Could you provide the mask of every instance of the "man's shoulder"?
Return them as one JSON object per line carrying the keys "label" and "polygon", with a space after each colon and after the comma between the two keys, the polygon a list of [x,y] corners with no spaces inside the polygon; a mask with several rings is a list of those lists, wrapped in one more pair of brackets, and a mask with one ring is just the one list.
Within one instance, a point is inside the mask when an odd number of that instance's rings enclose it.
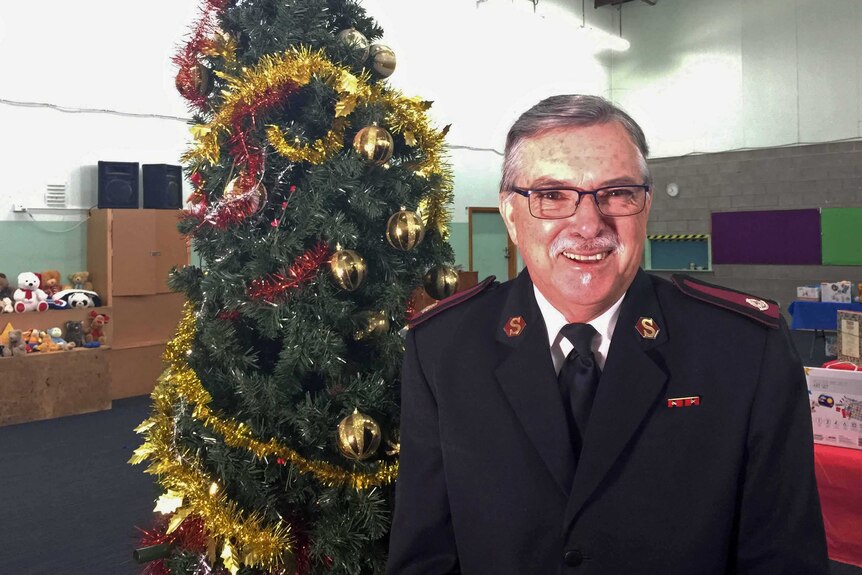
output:
{"label": "man's shoulder", "polygon": [[410,330],[425,329],[432,326],[436,328],[444,324],[459,323],[466,314],[480,310],[489,310],[495,308],[495,303],[503,293],[507,292],[511,282],[499,283],[494,276],[490,276],[477,284],[477,285],[457,293],[450,297],[439,301],[418,312],[408,320],[408,326]]}
{"label": "man's shoulder", "polygon": [[686,305],[701,312],[713,311],[718,315],[729,315],[744,321],[753,322],[767,328],[776,329],[780,327],[781,317],[779,306],[777,302],[755,295],[712,283],[684,274],[674,274],[669,280],[653,275],[649,275],[659,298],[670,300],[677,305]]}

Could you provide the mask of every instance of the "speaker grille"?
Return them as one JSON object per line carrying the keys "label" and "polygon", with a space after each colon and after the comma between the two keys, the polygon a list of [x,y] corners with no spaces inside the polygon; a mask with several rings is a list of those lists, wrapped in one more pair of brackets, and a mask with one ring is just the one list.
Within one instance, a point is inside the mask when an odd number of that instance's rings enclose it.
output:
{"label": "speaker grille", "polygon": [[144,207],[159,209],[180,209],[182,205],[182,174],[181,167],[177,165],[159,164],[144,164],[143,169],[144,197]]}
{"label": "speaker grille", "polygon": [[99,161],[98,166],[98,208],[138,208],[138,181],[139,167],[137,163],[121,162],[111,162]]}

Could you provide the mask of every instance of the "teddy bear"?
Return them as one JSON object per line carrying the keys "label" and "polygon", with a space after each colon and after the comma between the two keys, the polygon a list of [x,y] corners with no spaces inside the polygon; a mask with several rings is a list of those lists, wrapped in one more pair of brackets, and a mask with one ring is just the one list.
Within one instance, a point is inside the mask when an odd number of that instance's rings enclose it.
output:
{"label": "teddy bear", "polygon": [[47,338],[50,342],[48,351],[68,351],[74,349],[76,346],[75,342],[67,341],[62,337],[63,333],[60,327],[51,327],[47,332]]}
{"label": "teddy bear", "polygon": [[67,276],[70,282],[70,285],[63,286],[63,289],[76,289],[93,290],[93,286],[89,279],[89,271],[78,271]]}
{"label": "teddy bear", "polygon": [[8,332],[9,346],[12,356],[24,356],[27,352],[27,348],[23,340],[23,336],[21,330],[12,330]]}
{"label": "teddy bear", "polygon": [[82,347],[84,344],[84,332],[82,322],[77,320],[70,320],[65,322],[64,327],[65,341],[73,343],[78,347]]}
{"label": "teddy bear", "polygon": [[7,346],[3,344],[0,344],[0,357],[11,357],[12,355],[12,349]]}
{"label": "teddy bear", "polygon": [[61,290],[61,273],[57,270],[47,270],[42,272],[41,277],[41,289],[43,289],[49,298],[53,298],[54,294]]}
{"label": "teddy bear", "polygon": [[13,291],[9,284],[8,278],[4,273],[0,273],[0,299],[13,298]]}
{"label": "teddy bear", "polygon": [[90,312],[89,319],[89,326],[85,329],[86,339],[87,342],[98,342],[101,344],[105,344],[105,339],[104,328],[110,320],[109,316],[105,315],[94,310]]}
{"label": "teddy bear", "polygon": [[30,272],[23,272],[18,275],[18,288],[14,293],[14,308],[17,313],[21,313],[35,310],[41,312],[48,309],[47,296],[44,291],[40,289],[40,279],[37,274]]}
{"label": "teddy bear", "polygon": [[8,297],[0,298],[0,313],[13,313],[14,309],[13,300]]}

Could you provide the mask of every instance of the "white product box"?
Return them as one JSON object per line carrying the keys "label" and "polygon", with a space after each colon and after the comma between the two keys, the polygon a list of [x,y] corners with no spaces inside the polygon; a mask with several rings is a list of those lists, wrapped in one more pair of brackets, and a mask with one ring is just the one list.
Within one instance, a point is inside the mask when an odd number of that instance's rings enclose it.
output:
{"label": "white product box", "polygon": [[821,297],[821,291],[820,286],[798,286],[796,289],[796,299],[806,301],[820,301]]}
{"label": "white product box", "polygon": [[807,378],[813,429],[815,443],[858,449],[862,450],[862,372],[819,368],[805,368]]}
{"label": "white product box", "polygon": [[841,281],[837,282],[821,282],[821,301],[825,302],[850,303],[852,300],[851,288],[852,284],[848,281]]}

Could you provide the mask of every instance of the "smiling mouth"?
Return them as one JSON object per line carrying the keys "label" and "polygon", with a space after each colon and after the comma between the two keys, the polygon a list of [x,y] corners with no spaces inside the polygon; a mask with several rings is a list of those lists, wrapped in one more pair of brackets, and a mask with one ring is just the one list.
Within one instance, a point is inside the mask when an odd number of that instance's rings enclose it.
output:
{"label": "smiling mouth", "polygon": [[575,261],[581,263],[596,263],[603,260],[610,255],[611,251],[597,253],[589,255],[572,253],[574,252],[563,251],[562,255],[571,261]]}

